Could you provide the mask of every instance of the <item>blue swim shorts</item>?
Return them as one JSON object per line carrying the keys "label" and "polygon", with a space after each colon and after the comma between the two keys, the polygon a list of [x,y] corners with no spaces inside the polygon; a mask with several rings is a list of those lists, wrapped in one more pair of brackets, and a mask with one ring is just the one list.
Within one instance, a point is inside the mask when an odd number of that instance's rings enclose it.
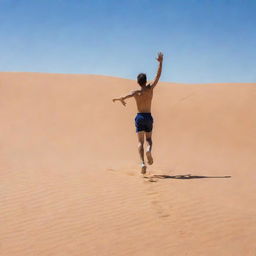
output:
{"label": "blue swim shorts", "polygon": [[137,113],[135,120],[136,132],[144,131],[147,132],[151,132],[153,127],[153,118],[151,114],[152,113]]}

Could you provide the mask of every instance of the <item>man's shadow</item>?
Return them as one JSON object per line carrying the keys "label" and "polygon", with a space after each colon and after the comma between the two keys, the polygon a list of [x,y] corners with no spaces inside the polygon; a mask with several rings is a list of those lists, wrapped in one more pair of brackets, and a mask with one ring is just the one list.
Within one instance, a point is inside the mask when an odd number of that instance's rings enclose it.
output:
{"label": "man's shadow", "polygon": [[158,175],[156,174],[151,176],[152,178],[161,179],[195,179],[212,178],[231,178],[231,176],[203,176],[187,174],[183,175],[160,175],[162,174]]}

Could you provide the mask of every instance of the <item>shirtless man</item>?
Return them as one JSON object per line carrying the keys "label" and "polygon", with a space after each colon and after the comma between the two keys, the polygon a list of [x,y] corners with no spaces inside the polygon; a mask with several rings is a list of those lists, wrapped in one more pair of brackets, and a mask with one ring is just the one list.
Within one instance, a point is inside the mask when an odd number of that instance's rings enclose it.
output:
{"label": "shirtless man", "polygon": [[144,174],[146,173],[146,166],[144,160],[144,136],[146,137],[147,145],[146,154],[149,166],[153,164],[153,158],[151,153],[152,147],[152,138],[153,118],[151,114],[151,104],[153,96],[153,89],[157,84],[161,75],[163,58],[163,54],[160,52],[156,58],[159,63],[157,74],[153,82],[147,84],[147,79],[146,74],[140,73],[137,77],[137,81],[141,88],[138,90],[133,91],[129,94],[123,97],[113,99],[113,102],[119,101],[125,106],[126,104],[125,99],[129,98],[134,97],[136,101],[138,112],[135,118],[136,131],[138,138],[138,149],[140,157],[141,163],[141,173]]}

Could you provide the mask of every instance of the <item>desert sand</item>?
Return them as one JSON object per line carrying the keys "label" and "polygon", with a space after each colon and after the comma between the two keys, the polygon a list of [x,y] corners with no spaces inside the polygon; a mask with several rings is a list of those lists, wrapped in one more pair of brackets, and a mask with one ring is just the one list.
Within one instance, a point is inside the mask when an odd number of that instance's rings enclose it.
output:
{"label": "desert sand", "polygon": [[129,99],[126,106],[112,102],[112,98],[123,95],[137,87],[136,81],[106,76],[2,72],[0,76],[0,115],[1,119],[0,134],[1,145],[0,152],[0,256],[54,256],[109,255],[113,256],[134,255],[158,256],[173,255],[213,255],[252,256],[256,254],[256,84],[181,84],[160,82],[155,89],[152,107],[152,114],[154,118],[153,147],[154,164],[148,168],[149,173],[143,178],[140,174],[134,119],[136,112],[135,99]]}

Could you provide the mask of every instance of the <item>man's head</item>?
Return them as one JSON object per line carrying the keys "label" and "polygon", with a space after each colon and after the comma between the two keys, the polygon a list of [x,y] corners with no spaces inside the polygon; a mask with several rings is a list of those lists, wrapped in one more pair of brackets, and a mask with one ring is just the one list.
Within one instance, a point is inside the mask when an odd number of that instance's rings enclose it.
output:
{"label": "man's head", "polygon": [[147,80],[146,74],[144,73],[140,73],[137,77],[137,81],[138,83],[141,87],[146,86]]}

